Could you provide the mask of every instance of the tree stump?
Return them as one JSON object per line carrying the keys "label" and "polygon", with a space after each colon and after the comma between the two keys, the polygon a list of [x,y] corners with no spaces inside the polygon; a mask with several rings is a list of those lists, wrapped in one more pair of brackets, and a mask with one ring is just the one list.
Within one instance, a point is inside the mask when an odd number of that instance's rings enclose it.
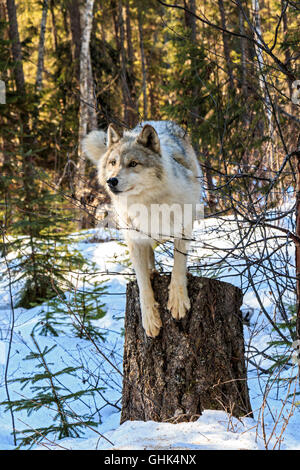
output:
{"label": "tree stump", "polygon": [[191,309],[183,320],[175,321],[167,309],[168,287],[171,276],[155,273],[152,278],[152,283],[156,300],[159,304],[163,326],[158,337],[153,339],[146,336],[142,326],[137,282],[133,281],[128,284],[125,324],[125,338],[123,368],[123,389],[121,423],[127,420],[146,420],[177,422],[196,420],[204,409],[225,410],[235,416],[252,416],[246,377],[242,316],[240,310],[242,302],[242,293],[240,289],[228,283],[212,279],[188,275],[188,290],[191,303]]}

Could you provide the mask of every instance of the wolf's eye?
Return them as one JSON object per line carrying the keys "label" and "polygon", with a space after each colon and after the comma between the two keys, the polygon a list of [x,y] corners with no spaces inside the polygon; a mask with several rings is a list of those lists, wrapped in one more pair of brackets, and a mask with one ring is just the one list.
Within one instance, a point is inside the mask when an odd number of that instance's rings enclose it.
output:
{"label": "wolf's eye", "polygon": [[137,166],[138,163],[135,161],[131,161],[128,165],[128,167],[133,167]]}
{"label": "wolf's eye", "polygon": [[116,165],[116,160],[111,160],[110,163],[113,167],[114,166]]}

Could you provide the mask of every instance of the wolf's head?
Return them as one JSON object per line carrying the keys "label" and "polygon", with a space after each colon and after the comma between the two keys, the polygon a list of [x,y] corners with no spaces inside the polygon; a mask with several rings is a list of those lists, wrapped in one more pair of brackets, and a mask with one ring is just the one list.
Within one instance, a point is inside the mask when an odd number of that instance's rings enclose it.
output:
{"label": "wolf's head", "polygon": [[107,188],[111,195],[123,196],[138,195],[145,191],[152,191],[161,184],[163,170],[159,138],[155,130],[151,125],[147,124],[143,127],[139,135],[133,133],[127,132],[121,135],[111,123],[108,128],[107,135],[102,131],[93,131],[83,140],[83,149],[87,156],[97,165],[99,178],[100,183]]}

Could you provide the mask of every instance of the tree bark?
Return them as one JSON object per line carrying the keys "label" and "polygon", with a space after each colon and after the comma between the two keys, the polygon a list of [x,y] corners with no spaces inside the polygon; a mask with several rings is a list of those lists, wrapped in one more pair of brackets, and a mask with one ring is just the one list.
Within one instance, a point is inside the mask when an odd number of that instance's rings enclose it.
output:
{"label": "tree bark", "polygon": [[9,36],[12,43],[11,47],[12,49],[12,54],[14,62],[14,73],[16,84],[17,92],[19,96],[25,95],[25,83],[23,67],[21,46],[18,27],[16,7],[14,0],[7,0],[7,10],[9,22]]}
{"label": "tree bark", "polygon": [[204,167],[203,171],[205,178],[206,186],[208,190],[207,193],[207,199],[209,208],[212,214],[213,213],[214,213],[216,209],[217,204],[215,187],[213,181],[211,158],[208,147],[204,147],[203,150],[205,167]]}
{"label": "tree bark", "polygon": [[158,337],[154,339],[146,337],[142,328],[138,288],[136,282],[129,282],[127,289],[127,300],[125,322],[124,369],[121,423],[127,420],[146,420],[180,422],[196,420],[204,409],[212,409],[225,410],[235,416],[253,415],[247,388],[242,318],[240,308],[242,301],[242,293],[240,289],[230,284],[212,279],[197,277],[188,274],[188,289],[191,302],[191,310],[182,321],[174,321],[167,309],[168,287],[171,275],[162,275],[155,273],[151,278],[156,300],[159,302],[163,326]]}
{"label": "tree bark", "polygon": [[52,28],[53,42],[55,53],[57,53],[58,49],[58,41],[57,28],[55,15],[54,6],[54,0],[50,0],[50,9],[52,24]]}
{"label": "tree bark", "polygon": [[[246,41],[244,37],[240,37],[241,58],[241,75],[242,87],[242,91],[245,97],[246,99],[248,95],[247,84],[247,78],[246,57]],[[241,36],[245,36],[244,19],[244,17],[242,12],[240,8],[238,8],[239,24],[239,32]]]}
{"label": "tree bark", "polygon": [[137,87],[135,74],[134,69],[134,63],[135,57],[133,44],[132,33],[132,17],[131,6],[129,0],[126,0],[125,4],[126,22],[126,32],[127,54],[127,79],[131,102],[131,126],[134,127],[140,119],[139,116],[138,110]]}
{"label": "tree bark", "polygon": [[0,16],[1,20],[7,21],[6,20],[6,4],[5,0],[0,0]]}
{"label": "tree bark", "polygon": [[131,17],[131,13],[129,0],[126,0],[125,4],[126,18],[126,32],[127,52],[128,58],[130,65],[132,65],[134,61],[134,52],[132,40],[132,36]]}
{"label": "tree bark", "polygon": [[[196,5],[195,0],[191,0],[187,1],[185,0],[184,5],[187,10],[184,15],[185,25],[187,29],[186,33],[189,40],[191,44],[197,45],[197,34],[196,19],[194,15],[196,14]],[[199,96],[201,96],[201,86],[198,80],[198,83],[196,83],[192,86],[191,91],[193,98],[193,104],[191,105],[190,114],[192,118],[193,123],[192,127],[194,130],[197,129],[200,123],[199,118],[201,115],[199,108]],[[192,144],[197,156],[199,156],[200,150],[198,133],[192,131]],[[194,54],[190,54],[189,58],[191,61],[191,65],[194,70],[194,63],[195,59]]]}
{"label": "tree bark", "polygon": [[[186,27],[190,29],[190,37],[194,43],[195,39],[196,41],[196,19],[194,15],[196,14],[196,4],[195,0],[184,0],[184,6],[186,9],[184,13],[185,13],[185,23]],[[191,12],[192,14],[188,13]]]}
{"label": "tree bark", "polygon": [[46,27],[48,8],[48,0],[44,0],[43,2],[42,15],[40,31],[39,45],[38,52],[38,60],[36,80],[36,88],[39,92],[42,88],[42,79],[44,67],[44,63],[45,41],[45,37]]}
{"label": "tree bark", "polygon": [[88,84],[88,126],[89,130],[94,130],[98,129],[97,110],[97,103],[95,91],[95,86],[94,82],[92,64],[90,51],[89,50],[88,61],[88,78],[87,76]]}
{"label": "tree bark", "polygon": [[143,102],[143,119],[144,121],[148,119],[147,92],[147,76],[146,67],[145,54],[144,47],[143,26],[142,13],[140,8],[138,8],[138,20],[139,40],[140,48],[141,62],[142,80]]}
{"label": "tree bark", "polygon": [[119,43],[120,64],[120,68],[121,86],[123,98],[124,110],[124,123],[129,127],[133,127],[136,122],[135,104],[132,99],[128,81],[128,77],[127,68],[128,63],[126,49],[125,26],[124,27],[123,0],[118,0],[118,21]]}
{"label": "tree bark", "polygon": [[[89,84],[91,86],[91,75],[90,50],[90,40],[92,27],[93,15],[94,0],[86,0],[84,7],[82,7],[81,15],[82,19],[81,29],[82,33],[81,40],[80,63],[80,98],[79,121],[79,145],[78,154],[77,175],[76,188],[77,198],[81,200],[84,205],[85,201],[83,195],[85,184],[85,178],[86,162],[82,147],[83,140],[87,133],[90,115],[89,106],[93,105],[89,102],[90,96]],[[79,228],[83,227],[85,223],[83,214],[79,224]]]}
{"label": "tree bark", "polygon": [[[283,28],[284,42],[288,42],[289,24],[287,14],[286,15],[287,8],[285,0],[281,0],[281,4],[282,12],[284,12],[282,17],[283,21]],[[290,62],[291,56],[290,47],[286,47],[284,51],[285,59],[285,63],[289,66],[290,66]],[[292,95],[292,82],[290,78],[288,76],[288,83],[290,95],[290,98]]]}
{"label": "tree bark", "polygon": [[[297,317],[296,324],[296,328],[297,340],[300,340],[300,245],[297,241],[295,244],[295,256],[296,278],[296,297],[297,301],[296,305],[297,311],[296,313]],[[296,152],[295,152],[297,160],[297,182],[296,205],[296,235],[300,238],[300,135],[298,136],[297,147]]]}
{"label": "tree bark", "polygon": [[[270,178],[272,178],[272,172],[275,168],[275,153],[274,130],[273,117],[272,104],[270,100],[269,90],[268,85],[268,78],[267,73],[265,70],[265,64],[263,52],[261,48],[257,46],[255,46],[256,55],[257,57],[259,78],[259,82],[263,97],[265,112],[267,118],[268,124],[269,144],[267,149],[268,160],[270,172]],[[253,18],[253,23],[255,27],[256,32],[255,37],[258,43],[262,44],[261,37],[262,39],[261,18],[260,5],[259,0],[252,0]],[[273,192],[271,192],[270,197],[271,199],[273,196]]]}
{"label": "tree bark", "polygon": [[73,59],[76,65],[76,75],[79,82],[80,78],[80,64],[81,42],[81,34],[82,36],[81,26],[80,9],[78,0],[70,0],[67,5],[68,5],[68,9],[70,21],[70,25],[72,40],[72,46],[73,44],[72,51]]}
{"label": "tree bark", "polygon": [[[224,55],[226,63],[227,71],[229,78],[229,82],[231,91],[234,92],[235,88],[234,86],[232,61],[231,62],[230,54],[229,39],[227,34],[223,31],[222,35],[223,39],[223,47]],[[223,30],[227,30],[225,11],[223,0],[218,0],[219,9],[221,18],[221,23]]]}

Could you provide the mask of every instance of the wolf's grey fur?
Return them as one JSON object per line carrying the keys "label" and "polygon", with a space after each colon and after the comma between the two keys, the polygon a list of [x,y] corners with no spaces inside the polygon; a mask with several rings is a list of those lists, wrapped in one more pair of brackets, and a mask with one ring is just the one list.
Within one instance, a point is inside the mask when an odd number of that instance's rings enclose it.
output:
{"label": "wolf's grey fur", "polygon": [[[174,263],[169,290],[168,308],[175,319],[183,318],[190,306],[187,290],[186,269],[186,257],[196,206],[200,202],[201,184],[201,171],[195,154],[188,137],[182,128],[170,121],[148,121],[141,124],[131,131],[125,130],[122,136],[111,124],[106,134],[102,131],[93,131],[84,139],[84,149],[87,155],[97,166],[100,183],[107,188],[111,196],[114,210],[120,226],[123,230],[137,278],[140,294],[142,322],[148,336],[156,337],[161,327],[161,322],[158,306],[155,301],[150,279],[151,270],[154,269],[154,255],[153,248],[157,241],[164,241],[165,233],[157,232],[153,237],[153,231],[145,233],[144,226],[149,227],[152,208],[157,206],[176,207],[180,209],[187,205],[192,208],[192,220],[185,221],[181,235],[174,236]],[[141,212],[137,218],[136,206],[141,207]],[[171,214],[170,221],[174,224],[175,215]]]}

